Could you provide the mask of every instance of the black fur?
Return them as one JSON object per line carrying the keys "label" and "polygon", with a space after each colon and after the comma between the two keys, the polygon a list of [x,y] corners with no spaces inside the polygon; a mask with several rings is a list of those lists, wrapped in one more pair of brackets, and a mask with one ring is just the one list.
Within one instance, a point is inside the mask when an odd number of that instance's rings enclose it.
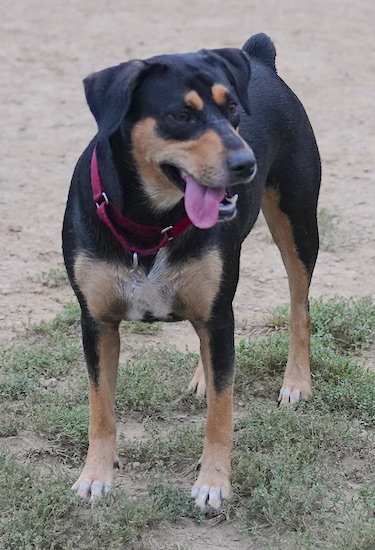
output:
{"label": "black fur", "polygon": [[250,37],[244,45],[242,49],[245,52],[251,57],[256,59],[264,63],[276,71],[275,59],[276,57],[276,51],[275,47],[273,43],[268,36],[263,33],[256,34],[258,35]]}
{"label": "black fur", "polygon": [[[263,33],[250,38],[242,49],[202,50],[193,54],[163,55],[143,61],[130,61],[89,76],[84,82],[87,101],[98,125],[98,133],[79,159],[71,184],[63,226],[63,251],[69,278],[81,304],[83,341],[90,378],[100,388],[100,359],[98,355],[98,339],[105,337],[107,319],[94,318],[74,272],[76,257],[83,253],[92,260],[104,261],[109,265],[132,267],[132,257],[120,244],[112,233],[98,218],[90,181],[90,163],[94,147],[107,194],[123,215],[140,224],[164,227],[173,225],[186,215],[183,198],[168,209],[158,209],[146,193],[131,143],[134,128],[138,123],[150,119],[155,122],[158,139],[176,143],[194,142],[211,129],[219,137],[228,156],[240,150],[249,151],[248,144],[255,155],[257,171],[252,182],[233,182],[233,174],[228,167],[231,191],[238,194],[237,214],[231,221],[218,223],[207,230],[192,226],[168,245],[168,264],[179,273],[192,259],[203,258],[212,250],[218,250],[222,263],[221,283],[208,318],[188,317],[198,331],[204,330],[208,334],[215,390],[219,395],[233,380],[234,352],[234,326],[232,304],[238,281],[241,244],[252,228],[258,216],[264,192],[272,190],[278,199],[278,207],[288,220],[293,235],[293,245],[306,270],[306,279],[311,278],[318,251],[318,233],[316,215],[321,173],[319,155],[313,132],[303,106],[294,94],[276,73],[275,62],[276,51],[272,41]],[[192,119],[181,124],[174,115],[185,109],[184,96],[190,90],[194,90],[204,101],[204,109],[194,111]],[[221,84],[230,91],[226,104],[215,103],[211,92],[213,84]],[[139,263],[147,274],[155,261],[155,256],[140,256]],[[142,248],[150,246],[145,238],[132,235],[132,243]],[[143,320],[153,321],[157,319],[152,311],[145,310]],[[167,320],[180,319],[178,312],[172,310]],[[232,102],[239,102],[239,111],[229,110]],[[114,318],[112,329],[119,323],[120,318]],[[201,279],[197,276],[196,289],[200,288]],[[233,129],[239,125],[240,138]]]}

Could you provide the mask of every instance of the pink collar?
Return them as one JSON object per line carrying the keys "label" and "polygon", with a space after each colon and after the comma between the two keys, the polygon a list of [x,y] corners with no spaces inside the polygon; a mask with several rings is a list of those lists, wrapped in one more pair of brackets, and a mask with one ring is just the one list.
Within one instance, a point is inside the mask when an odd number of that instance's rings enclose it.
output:
{"label": "pink collar", "polygon": [[[164,227],[150,226],[138,224],[123,216],[120,211],[114,204],[110,202],[104,190],[98,166],[96,151],[94,147],[91,162],[91,180],[93,195],[97,208],[97,212],[100,220],[105,223],[126,251],[131,254],[146,255],[156,254],[158,250],[166,246],[174,238],[182,234],[192,223],[187,216],[173,226]],[[145,249],[141,249],[130,244],[124,233],[126,232],[135,235],[140,236],[160,241],[155,246]]]}

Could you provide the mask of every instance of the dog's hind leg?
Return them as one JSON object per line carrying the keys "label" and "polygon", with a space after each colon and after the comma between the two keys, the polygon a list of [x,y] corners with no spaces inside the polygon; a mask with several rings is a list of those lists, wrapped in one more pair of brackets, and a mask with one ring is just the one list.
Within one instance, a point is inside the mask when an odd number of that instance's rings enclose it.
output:
{"label": "dog's hind leg", "polygon": [[120,344],[118,328],[118,324],[113,325],[96,323],[87,312],[82,314],[82,329],[83,343],[89,378],[90,417],[89,422],[89,447],[84,468],[79,478],[72,488],[81,498],[91,501],[107,493],[112,485],[114,467],[118,466],[118,460],[116,452],[116,431],[114,407]]}
{"label": "dog's hind leg", "polygon": [[273,190],[266,190],[263,197],[262,209],[273,238],[279,249],[287,272],[290,292],[290,314],[289,318],[290,334],[289,354],[283,383],[279,396],[279,404],[283,405],[296,402],[301,398],[307,398],[311,391],[310,360],[310,323],[308,295],[312,273],[314,268],[318,250],[318,233],[316,219],[316,198],[306,197],[299,200],[295,197],[286,197],[282,203],[277,192]]}
{"label": "dog's hind leg", "polygon": [[203,363],[200,357],[197,367],[193,376],[189,384],[188,389],[198,397],[204,396],[206,392],[206,384]]}

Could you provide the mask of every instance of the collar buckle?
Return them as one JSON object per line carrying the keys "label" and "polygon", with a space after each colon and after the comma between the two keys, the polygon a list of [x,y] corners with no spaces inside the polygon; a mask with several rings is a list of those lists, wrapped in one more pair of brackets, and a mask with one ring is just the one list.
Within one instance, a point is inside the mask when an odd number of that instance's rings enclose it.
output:
{"label": "collar buckle", "polygon": [[174,237],[173,236],[170,232],[171,229],[173,229],[173,227],[174,226],[170,225],[161,230],[160,232],[162,235],[166,235],[166,236],[168,240],[169,241],[173,240]]}
{"label": "collar buckle", "polygon": [[[109,200],[105,192],[104,191],[100,194],[102,195],[101,199],[103,198],[106,205],[110,204],[109,203]],[[95,203],[97,208],[98,208],[103,204],[103,200],[102,199],[100,203],[98,202]]]}

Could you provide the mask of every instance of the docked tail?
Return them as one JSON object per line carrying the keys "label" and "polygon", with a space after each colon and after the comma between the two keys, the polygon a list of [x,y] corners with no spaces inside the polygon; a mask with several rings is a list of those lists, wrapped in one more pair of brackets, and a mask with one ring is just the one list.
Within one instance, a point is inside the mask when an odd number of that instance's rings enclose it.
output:
{"label": "docked tail", "polygon": [[250,37],[246,42],[242,48],[242,50],[250,56],[253,57],[267,65],[276,71],[275,60],[276,54],[276,50],[274,45],[270,38],[264,33],[260,33]]}

